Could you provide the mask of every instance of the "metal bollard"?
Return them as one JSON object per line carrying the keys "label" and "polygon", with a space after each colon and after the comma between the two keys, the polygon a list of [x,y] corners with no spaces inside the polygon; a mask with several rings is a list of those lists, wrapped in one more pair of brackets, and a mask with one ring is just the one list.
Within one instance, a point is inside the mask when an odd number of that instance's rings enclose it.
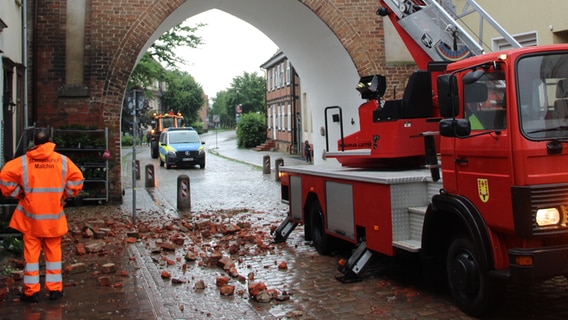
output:
{"label": "metal bollard", "polygon": [[147,188],[151,188],[155,187],[155,181],[154,168],[153,164],[148,164],[147,166],[146,164],[145,187]]}
{"label": "metal bollard", "polygon": [[177,182],[177,209],[182,210],[191,209],[191,205],[190,184],[190,180],[189,176],[185,175],[179,175]]}
{"label": "metal bollard", "polygon": [[271,172],[270,156],[269,155],[265,155],[263,158],[263,174],[270,174]]}
{"label": "metal bollard", "polygon": [[283,166],[284,164],[284,160],[281,158],[279,158],[275,160],[275,181],[280,181],[281,176],[280,171],[280,166]]}
{"label": "metal bollard", "polygon": [[135,161],[136,165],[136,180],[140,180],[141,176],[140,171],[140,161],[138,160]]}

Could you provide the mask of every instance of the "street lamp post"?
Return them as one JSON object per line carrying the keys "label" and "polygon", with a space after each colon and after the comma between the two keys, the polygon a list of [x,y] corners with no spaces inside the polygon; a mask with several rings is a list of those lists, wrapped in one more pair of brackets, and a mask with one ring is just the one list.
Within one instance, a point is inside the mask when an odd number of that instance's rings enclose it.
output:
{"label": "street lamp post", "polygon": [[132,91],[133,98],[132,100],[133,106],[132,110],[133,118],[133,134],[132,165],[132,183],[133,187],[132,206],[132,214],[133,224],[137,223],[136,222],[136,183],[137,169],[138,171],[136,160],[136,143],[137,145],[136,137],[138,136],[137,119],[137,110],[140,106],[144,104],[144,91],[140,88],[133,88]]}

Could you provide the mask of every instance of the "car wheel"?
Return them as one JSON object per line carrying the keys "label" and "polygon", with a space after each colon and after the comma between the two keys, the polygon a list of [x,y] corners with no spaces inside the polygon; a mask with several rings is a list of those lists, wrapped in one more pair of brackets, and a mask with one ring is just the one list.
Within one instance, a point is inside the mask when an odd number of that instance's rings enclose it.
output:
{"label": "car wheel", "polygon": [[172,166],[168,163],[167,162],[165,163],[166,169],[171,169]]}
{"label": "car wheel", "polygon": [[205,161],[204,161],[198,165],[200,166],[199,167],[202,169],[206,168],[205,167]]}
{"label": "car wheel", "polygon": [[312,205],[310,209],[310,215],[311,237],[313,245],[317,252],[322,255],[329,255],[334,248],[335,244],[334,239],[325,232],[324,216],[319,202],[315,201]]}
{"label": "car wheel", "polygon": [[164,166],[164,162],[160,159],[159,163],[160,167],[163,167]]}

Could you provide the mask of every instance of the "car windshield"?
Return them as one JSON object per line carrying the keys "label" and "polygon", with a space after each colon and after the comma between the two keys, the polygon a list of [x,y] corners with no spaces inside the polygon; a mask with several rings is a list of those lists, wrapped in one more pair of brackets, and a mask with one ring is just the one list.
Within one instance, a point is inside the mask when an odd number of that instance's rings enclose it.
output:
{"label": "car windshield", "polygon": [[559,139],[568,139],[568,53],[556,53],[554,54],[528,56],[520,59],[517,65],[517,87],[520,114],[519,115],[523,135],[529,139],[534,140]]}
{"label": "car windshield", "polygon": [[196,131],[191,131],[187,130],[189,131],[185,131],[171,132],[169,135],[169,143],[173,144],[178,143],[198,143],[200,142],[198,134]]}

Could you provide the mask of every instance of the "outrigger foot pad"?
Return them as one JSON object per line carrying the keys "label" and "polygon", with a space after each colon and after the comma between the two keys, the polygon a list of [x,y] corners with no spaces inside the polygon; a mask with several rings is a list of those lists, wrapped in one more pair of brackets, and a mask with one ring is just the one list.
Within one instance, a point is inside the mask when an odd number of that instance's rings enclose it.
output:
{"label": "outrigger foot pad", "polygon": [[298,224],[299,223],[290,221],[290,217],[286,217],[286,219],[282,222],[278,228],[274,230],[272,234],[274,233],[275,235],[273,242],[274,243],[278,243],[285,242],[290,234],[295,228]]}

